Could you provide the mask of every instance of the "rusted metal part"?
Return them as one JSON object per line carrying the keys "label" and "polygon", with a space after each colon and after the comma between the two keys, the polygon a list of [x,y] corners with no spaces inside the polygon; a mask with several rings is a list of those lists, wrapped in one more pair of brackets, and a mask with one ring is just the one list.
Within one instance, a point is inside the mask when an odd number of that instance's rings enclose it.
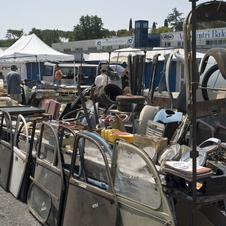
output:
{"label": "rusted metal part", "polygon": [[213,48],[209,50],[208,50],[204,56],[201,63],[200,70],[199,74],[201,75],[204,71],[206,67],[208,60],[210,56],[214,57],[214,58],[216,61],[220,71],[223,77],[226,79],[226,63],[225,65],[226,59],[226,49],[224,48]]}
{"label": "rusted metal part", "polygon": [[[198,102],[196,104],[196,114],[197,118],[201,118],[203,117],[210,116],[225,115],[226,113],[226,99],[215,99],[217,100],[213,100]],[[192,116],[192,105],[188,105],[188,114],[191,118]]]}
{"label": "rusted metal part", "polygon": [[225,10],[226,12],[226,2],[220,1],[208,1],[210,2],[206,2],[197,6],[196,10],[197,14],[196,18],[197,22],[201,22],[206,21],[204,22],[220,20],[221,21],[226,21]]}

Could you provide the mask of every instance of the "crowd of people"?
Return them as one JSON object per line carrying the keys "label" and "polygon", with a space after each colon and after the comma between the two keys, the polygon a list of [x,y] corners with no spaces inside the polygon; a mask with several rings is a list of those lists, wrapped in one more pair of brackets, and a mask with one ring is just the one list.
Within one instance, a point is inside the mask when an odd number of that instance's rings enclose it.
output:
{"label": "crowd of people", "polygon": [[[18,69],[16,65],[12,65],[7,75],[5,76],[1,70],[0,73],[0,79],[7,83],[7,90],[10,97],[14,100],[18,101],[18,103],[22,103],[22,97],[21,84],[24,84],[24,82],[21,78],[21,76],[18,72]],[[99,86],[103,86],[109,83],[111,83],[111,80],[109,74],[110,72],[107,66],[100,67],[100,73],[95,79],[94,84],[94,85]],[[55,65],[54,80],[54,84],[59,85],[57,86],[61,85],[61,80],[63,76],[63,74],[58,64]],[[129,76],[128,78],[129,70],[127,66],[121,75],[121,82],[123,91],[126,87],[130,86],[129,85]]]}
{"label": "crowd of people", "polygon": [[[22,84],[23,86],[24,82],[21,78],[21,76],[18,72],[18,69],[16,65],[12,65],[10,68],[10,70],[6,76],[4,75],[2,71],[0,71],[0,79],[7,83],[7,91],[11,99],[18,101],[19,104],[23,103],[22,102],[22,90],[20,85]],[[63,76],[63,73],[62,73],[58,64],[56,64],[55,69],[54,79],[54,83],[57,85],[61,85],[61,80]]]}

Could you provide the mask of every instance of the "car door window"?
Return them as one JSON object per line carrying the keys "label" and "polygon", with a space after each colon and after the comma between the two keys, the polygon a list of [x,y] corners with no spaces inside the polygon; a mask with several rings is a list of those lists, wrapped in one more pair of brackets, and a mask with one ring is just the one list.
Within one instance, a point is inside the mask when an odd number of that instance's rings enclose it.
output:
{"label": "car door window", "polygon": [[[86,182],[93,185],[101,188],[106,190],[108,187],[108,177],[106,168],[103,155],[101,153],[99,146],[91,140],[81,137],[80,136],[78,143],[79,143],[76,157],[75,166],[74,176],[79,177],[77,176],[82,176]],[[110,163],[110,156],[108,159],[108,163]]]}
{"label": "car door window", "polygon": [[145,161],[139,153],[135,151],[124,146],[119,148],[118,151],[115,179],[115,189],[117,194],[121,195],[134,200],[140,203],[150,206],[154,209],[160,208],[161,201],[161,197],[156,184],[153,176],[150,170]]}
{"label": "car door window", "polygon": [[75,139],[76,135],[73,130],[70,129],[65,126],[60,126],[59,129],[59,135],[60,143],[59,141],[61,152],[62,162],[63,168],[69,170],[70,168],[71,163],[72,159],[73,149],[74,149]]}
{"label": "car door window", "polygon": [[54,151],[56,147],[56,138],[53,134],[51,130],[47,127],[45,125],[45,129],[43,130],[41,146],[39,156],[39,158],[53,164],[55,159],[54,156],[56,153],[56,151]]}

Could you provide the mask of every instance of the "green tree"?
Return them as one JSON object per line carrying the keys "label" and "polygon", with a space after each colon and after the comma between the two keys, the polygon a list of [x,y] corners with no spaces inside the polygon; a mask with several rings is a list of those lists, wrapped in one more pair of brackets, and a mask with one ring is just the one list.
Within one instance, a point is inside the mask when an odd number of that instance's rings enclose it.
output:
{"label": "green tree", "polygon": [[127,36],[128,34],[128,30],[124,29],[119,30],[117,32],[117,36],[120,37]]}
{"label": "green tree", "polygon": [[166,18],[164,21],[164,26],[167,27],[168,27],[168,22]]}
{"label": "green tree", "polygon": [[122,29],[117,31],[117,36],[119,37],[130,36],[134,33],[134,29],[129,30],[129,31],[125,29]]}
{"label": "green tree", "polygon": [[110,37],[112,37],[117,35],[115,31],[111,31],[107,29],[103,28],[103,33],[105,38]]}
{"label": "green tree", "polygon": [[7,39],[3,40],[0,40],[0,47],[9,47],[17,41],[17,39]]}
{"label": "green tree", "polygon": [[129,26],[129,32],[132,28],[132,19],[130,17]]}
{"label": "green tree", "polygon": [[48,30],[42,30],[42,41],[46,43],[47,45],[51,46],[52,43],[55,43],[60,42],[58,31],[59,30],[50,30],[46,29]]}
{"label": "green tree", "polygon": [[23,29],[19,30],[8,29],[7,31],[6,38],[9,39],[18,39],[19,38],[24,34]]}
{"label": "green tree", "polygon": [[128,31],[128,36],[134,35],[135,29],[133,28]]}
{"label": "green tree", "polygon": [[40,29],[32,28],[30,32],[28,33],[30,34],[34,34],[38,36],[41,40],[43,39],[42,30]]}
{"label": "green tree", "polygon": [[73,32],[71,31],[67,31],[57,30],[58,36],[60,40],[60,41],[65,42],[69,40],[70,34]]}
{"label": "green tree", "polygon": [[174,8],[172,9],[173,13],[169,14],[167,18],[167,21],[171,27],[171,29],[172,27],[174,31],[182,31],[183,29],[183,24],[184,18],[181,18],[181,15],[184,13],[179,13],[176,8]]}
{"label": "green tree", "polygon": [[171,28],[165,27],[167,26],[163,26],[155,29],[153,29],[151,33],[154,34],[165,33],[169,32],[173,32],[173,29]]}
{"label": "green tree", "polygon": [[72,40],[73,39],[76,40],[83,40],[96,39],[104,37],[103,28],[103,24],[102,19],[96,16],[92,16],[86,15],[87,16],[82,16],[80,19],[80,23],[74,27]]}

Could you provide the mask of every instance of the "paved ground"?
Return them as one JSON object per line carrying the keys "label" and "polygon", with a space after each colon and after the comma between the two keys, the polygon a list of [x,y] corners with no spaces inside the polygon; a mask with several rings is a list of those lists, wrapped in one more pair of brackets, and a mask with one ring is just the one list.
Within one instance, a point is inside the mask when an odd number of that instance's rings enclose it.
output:
{"label": "paved ground", "polygon": [[36,221],[29,211],[28,208],[27,204],[23,203],[15,198],[11,193],[7,192],[0,186],[0,226],[40,226],[41,224]]}

